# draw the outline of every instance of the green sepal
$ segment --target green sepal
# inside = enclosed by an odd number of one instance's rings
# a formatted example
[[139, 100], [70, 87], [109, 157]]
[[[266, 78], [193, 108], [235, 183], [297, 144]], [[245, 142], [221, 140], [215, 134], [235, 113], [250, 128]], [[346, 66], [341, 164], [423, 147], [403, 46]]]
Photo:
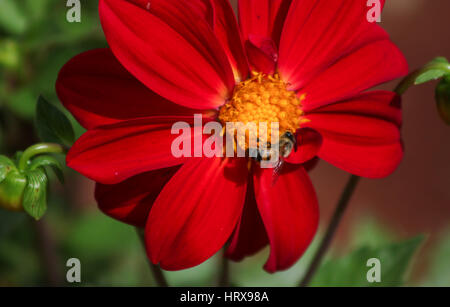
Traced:
[[418, 74], [415, 79], [414, 84], [417, 85], [441, 78], [449, 74], [450, 68], [450, 64], [445, 57], [437, 57], [425, 66], [421, 73]]
[[438, 111], [440, 115], [444, 122], [448, 125], [450, 125], [450, 78], [445, 78], [440, 81], [436, 88], [436, 100]]
[[51, 156], [45, 155], [41, 156], [39, 156], [33, 159], [28, 167], [28, 170], [35, 170], [40, 167], [44, 168], [45, 167], [51, 167], [53, 171], [57, 177], [60, 182], [60, 183], [64, 184], [64, 176], [61, 163], [55, 158]]
[[47, 197], [48, 179], [44, 169], [42, 168], [36, 168], [38, 169], [26, 171], [27, 184], [24, 191], [23, 200], [22, 204], [25, 211], [34, 218], [38, 220], [43, 216], [47, 208]]
[[445, 71], [434, 69], [436, 70], [430, 70], [425, 72], [418, 77], [417, 77], [415, 81], [415, 85], [423, 84], [424, 83], [434, 80], [436, 80], [444, 76], [446, 73]]
[[23, 151], [18, 151], [13, 155], [12, 159], [16, 165], [17, 165], [20, 159], [23, 154]]

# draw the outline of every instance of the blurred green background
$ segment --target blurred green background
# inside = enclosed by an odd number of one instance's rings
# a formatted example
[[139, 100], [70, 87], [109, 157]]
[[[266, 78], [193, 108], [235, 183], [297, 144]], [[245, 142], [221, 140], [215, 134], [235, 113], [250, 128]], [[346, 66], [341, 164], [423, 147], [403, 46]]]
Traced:
[[[70, 258], [80, 258], [81, 264], [82, 286], [148, 286], [154, 284], [142, 247], [133, 227], [115, 221], [99, 212], [93, 199], [93, 183], [66, 168], [66, 182], [64, 186], [52, 179], [48, 213], [37, 223], [23, 213], [0, 211], [0, 286], [61, 285], [71, 286], [65, 281], [66, 261]], [[100, 27], [95, 0], [82, 0], [82, 23], [69, 23], [66, 19], [66, 0], [0, 0], [0, 153], [10, 155], [38, 141], [35, 131], [33, 118], [37, 97], [41, 94], [60, 108], [54, 87], [58, 71], [71, 57], [89, 49], [107, 46]], [[440, 228], [419, 227], [402, 231], [396, 223], [382, 214], [373, 214], [374, 210], [364, 210], [346, 220], [345, 231], [339, 235], [330, 254], [333, 259], [325, 261], [312, 285], [368, 285], [365, 279], [367, 258], [378, 257], [388, 259], [385, 270], [393, 276], [386, 279], [386, 285], [400, 285], [400, 281], [405, 275], [405, 285], [450, 286], [450, 233], [448, 212], [440, 213], [438, 208], [430, 208], [445, 216]], [[292, 286], [298, 282], [306, 267], [320, 238], [320, 232], [314, 243], [298, 264], [288, 271], [271, 275], [264, 272], [262, 266], [267, 258], [268, 249], [251, 258], [231, 266], [232, 284], [242, 286]], [[319, 192], [324, 226], [338, 196], [338, 190], [347, 175], [333, 170], [326, 164], [311, 173]], [[179, 286], [204, 286], [217, 284], [220, 261], [220, 255], [195, 268], [179, 272], [166, 272], [169, 284]], [[393, 6], [387, 8], [387, 27], [399, 41], [412, 38], [392, 26], [404, 12]], [[365, 208], [374, 193], [366, 184], [361, 191], [368, 197], [357, 196], [350, 206]], [[338, 177], [340, 185], [328, 189], [330, 182], [320, 179]], [[71, 117], [78, 136], [84, 132]], [[434, 5], [448, 7], [448, 1], [436, 1]], [[415, 64], [419, 59], [412, 59], [413, 53], [409, 53], [408, 59]], [[436, 9], [428, 18], [433, 19], [440, 11]], [[426, 235], [423, 239], [410, 239], [420, 234]], [[420, 208], [411, 207], [415, 214], [420, 214]], [[426, 93], [432, 101], [432, 90]], [[418, 3], [425, 3], [421, 0], [409, 0]], [[435, 56], [444, 54], [434, 54], [421, 64]], [[448, 169], [448, 161], [441, 161]], [[424, 7], [418, 6], [416, 14]], [[405, 209], [403, 216], [411, 212]], [[409, 18], [417, 16], [410, 12]], [[431, 210], [424, 205], [422, 210]], [[404, 190], [396, 193], [408, 193]]]

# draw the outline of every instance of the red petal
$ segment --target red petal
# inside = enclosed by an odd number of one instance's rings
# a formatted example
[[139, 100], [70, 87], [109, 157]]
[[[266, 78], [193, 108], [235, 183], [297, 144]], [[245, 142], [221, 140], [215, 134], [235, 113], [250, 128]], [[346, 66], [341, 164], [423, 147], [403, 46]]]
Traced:
[[[178, 121], [192, 122], [192, 118], [178, 117], [150, 118], [126, 121], [118, 124], [98, 127], [83, 134], [75, 143], [70, 150], [66, 158], [68, 166], [95, 181], [107, 184], [115, 184], [140, 173], [173, 166], [184, 163], [186, 157], [178, 158], [174, 157], [171, 151], [172, 142], [181, 135], [171, 133], [172, 124]], [[192, 132], [190, 137], [194, 138], [196, 132]]]
[[288, 157], [284, 159], [287, 162], [295, 164], [301, 164], [306, 162], [314, 158], [318, 153], [320, 149], [322, 142], [322, 136], [316, 131], [312, 129], [306, 128], [297, 130], [297, 145], [295, 149]]
[[302, 164], [303, 168], [308, 172], [312, 171], [318, 164], [320, 159], [318, 157], [314, 157], [314, 158]]
[[248, 39], [250, 35], [257, 35], [273, 39], [277, 46], [280, 39], [281, 32], [284, 24], [285, 19], [292, 1], [293, 0], [239, 0], [239, 15], [240, 25], [244, 41]]
[[150, 213], [146, 228], [146, 244], [149, 257], [153, 263], [159, 263], [162, 268], [168, 270], [179, 270], [195, 266], [206, 260], [217, 252], [229, 238], [238, 221], [241, 214], [245, 199], [247, 172], [246, 159], [227, 160], [222, 158], [194, 158], [189, 160], [169, 182], [160, 194]]
[[366, 1], [342, 0], [316, 1], [304, 0], [294, 0], [292, 4], [283, 29], [280, 47], [279, 71], [285, 80], [290, 82], [293, 89], [298, 89], [303, 87], [313, 78], [322, 72], [342, 57], [351, 53], [369, 43], [388, 38], [386, 32], [375, 23], [368, 22], [367, 15], [369, 10]]
[[372, 178], [382, 178], [392, 173], [402, 160], [403, 152], [399, 127], [401, 114], [399, 101], [399, 97], [393, 93], [380, 91], [363, 94], [351, 100], [324, 107], [305, 117], [311, 121], [303, 124], [320, 132], [323, 138], [323, 142], [319, 153], [319, 157], [344, 170], [356, 175]]
[[272, 74], [275, 72], [276, 64], [278, 58], [278, 54], [276, 46], [272, 39], [266, 37], [262, 37], [254, 35], [250, 35], [250, 36], [246, 43], [246, 49], [252, 70], [268, 74]]
[[127, 1], [119, 0], [101, 0], [99, 8], [100, 12], [100, 17], [107, 40], [115, 55], [128, 71], [148, 87], [160, 95], [178, 104], [197, 109], [206, 109], [220, 107], [232, 91], [235, 82], [232, 70], [227, 57], [220, 43], [215, 36], [207, 20], [200, 15], [197, 10], [192, 10], [190, 4], [181, 0], [131, 0]]
[[224, 49], [227, 54], [229, 60], [234, 71], [236, 81], [242, 81], [246, 79], [249, 73], [249, 69], [247, 60], [240, 34], [240, 32], [234, 12], [228, 0], [209, 0], [213, 4], [214, 10], [214, 32], [219, 41], [221, 42]]
[[225, 256], [232, 260], [237, 261], [241, 261], [244, 257], [253, 255], [267, 245], [269, 241], [257, 206], [252, 179], [248, 184], [245, 204], [239, 223], [235, 230]]
[[290, 165], [284, 168], [274, 184], [273, 177], [273, 169], [258, 169], [255, 174], [254, 178], [255, 182], [255, 192], [259, 210], [261, 214], [270, 241], [271, 251], [269, 258], [264, 267], [269, 272], [273, 272], [286, 269], [293, 265], [301, 256], [307, 248], [312, 240], [317, 230], [319, 214], [317, 199], [314, 189], [306, 171], [299, 165]]
[[206, 20], [207, 20], [221, 44], [228, 57], [228, 59], [233, 70], [236, 82], [246, 79], [249, 73], [249, 69], [246, 56], [240, 34], [239, 28], [233, 9], [228, 0], [191, 0], [187, 2], [191, 9], [197, 11]]
[[303, 110], [308, 111], [338, 101], [350, 98], [371, 87], [407, 74], [408, 70], [407, 64], [403, 56], [396, 46], [386, 39], [369, 44], [337, 62], [300, 91], [299, 95], [305, 94], [306, 99], [303, 102]]
[[331, 104], [313, 111], [307, 114], [320, 113], [330, 113], [337, 114], [341, 113], [345, 114], [364, 115], [379, 118], [391, 122], [399, 127], [402, 125], [401, 97], [390, 91], [372, 91], [361, 94], [349, 100], [342, 102]]
[[180, 167], [169, 168], [140, 174], [118, 184], [111, 185], [107, 185], [96, 183], [95, 195], [99, 208], [106, 214], [120, 221], [139, 227], [144, 227], [148, 217], [151, 207], [162, 189]]
[[69, 61], [60, 71], [56, 84], [57, 93], [62, 103], [84, 127], [88, 129], [103, 125], [111, 124], [126, 120], [152, 116], [173, 115], [190, 115], [196, 111], [175, 104], [154, 93], [132, 76], [117, 60], [109, 49], [97, 49], [80, 54]]

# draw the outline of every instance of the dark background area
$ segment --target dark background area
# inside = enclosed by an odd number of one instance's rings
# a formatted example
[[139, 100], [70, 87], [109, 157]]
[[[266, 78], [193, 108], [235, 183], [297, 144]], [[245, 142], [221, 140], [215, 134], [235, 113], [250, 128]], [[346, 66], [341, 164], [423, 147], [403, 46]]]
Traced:
[[[449, 231], [450, 203], [450, 128], [441, 121], [435, 107], [434, 94], [435, 84], [432, 83], [411, 88], [403, 98], [404, 121], [403, 132], [405, 154], [403, 162], [394, 174], [383, 180], [363, 180], [354, 196], [351, 207], [344, 220], [340, 232], [342, 244], [345, 244], [346, 238], [363, 216], [374, 216], [388, 229], [400, 237], [407, 237], [420, 233], [430, 234], [426, 245], [419, 256], [420, 260], [426, 260], [433, 245], [444, 233]], [[389, 0], [386, 5], [381, 24], [390, 34], [392, 39], [404, 53], [412, 71], [418, 68], [437, 56], [450, 57], [450, 20], [445, 12], [450, 12], [450, 0]], [[315, 185], [318, 191], [322, 210], [322, 223], [325, 223], [345, 181], [346, 174], [325, 163], [321, 164], [312, 174]], [[396, 81], [381, 87], [388, 90], [395, 88]]]

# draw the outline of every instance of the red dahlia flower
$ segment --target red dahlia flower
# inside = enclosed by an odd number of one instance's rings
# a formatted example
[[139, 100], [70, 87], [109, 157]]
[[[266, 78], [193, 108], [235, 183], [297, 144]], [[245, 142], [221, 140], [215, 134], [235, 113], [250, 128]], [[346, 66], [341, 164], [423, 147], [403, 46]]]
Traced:
[[[146, 246], [149, 258], [166, 270], [184, 269], [200, 264], [229, 242], [226, 255], [233, 260], [239, 260], [270, 244], [271, 252], [264, 269], [270, 272], [286, 269], [296, 262], [311, 242], [318, 224], [318, 208], [315, 192], [303, 165], [317, 156], [353, 174], [371, 178], [387, 177], [398, 166], [403, 154], [400, 134], [401, 114], [399, 99], [394, 93], [385, 91], [363, 92], [376, 85], [404, 75], [409, 71], [404, 57], [378, 25], [367, 21], [366, 0], [239, 0], [239, 26], [228, 0], [99, 0], [100, 17], [110, 49], [88, 51], [74, 58], [61, 69], [56, 86], [58, 94], [64, 105], [87, 130], [71, 149], [66, 159], [69, 166], [97, 182], [95, 196], [102, 211], [118, 220], [145, 228]], [[247, 158], [175, 158], [171, 153], [171, 145], [176, 135], [171, 134], [172, 124], [181, 120], [192, 123], [194, 113], [202, 113], [204, 122], [237, 119], [260, 122], [276, 119], [285, 131], [294, 131], [298, 146], [290, 155], [276, 181], [272, 180], [274, 169], [263, 169], [254, 161], [250, 168]]]

